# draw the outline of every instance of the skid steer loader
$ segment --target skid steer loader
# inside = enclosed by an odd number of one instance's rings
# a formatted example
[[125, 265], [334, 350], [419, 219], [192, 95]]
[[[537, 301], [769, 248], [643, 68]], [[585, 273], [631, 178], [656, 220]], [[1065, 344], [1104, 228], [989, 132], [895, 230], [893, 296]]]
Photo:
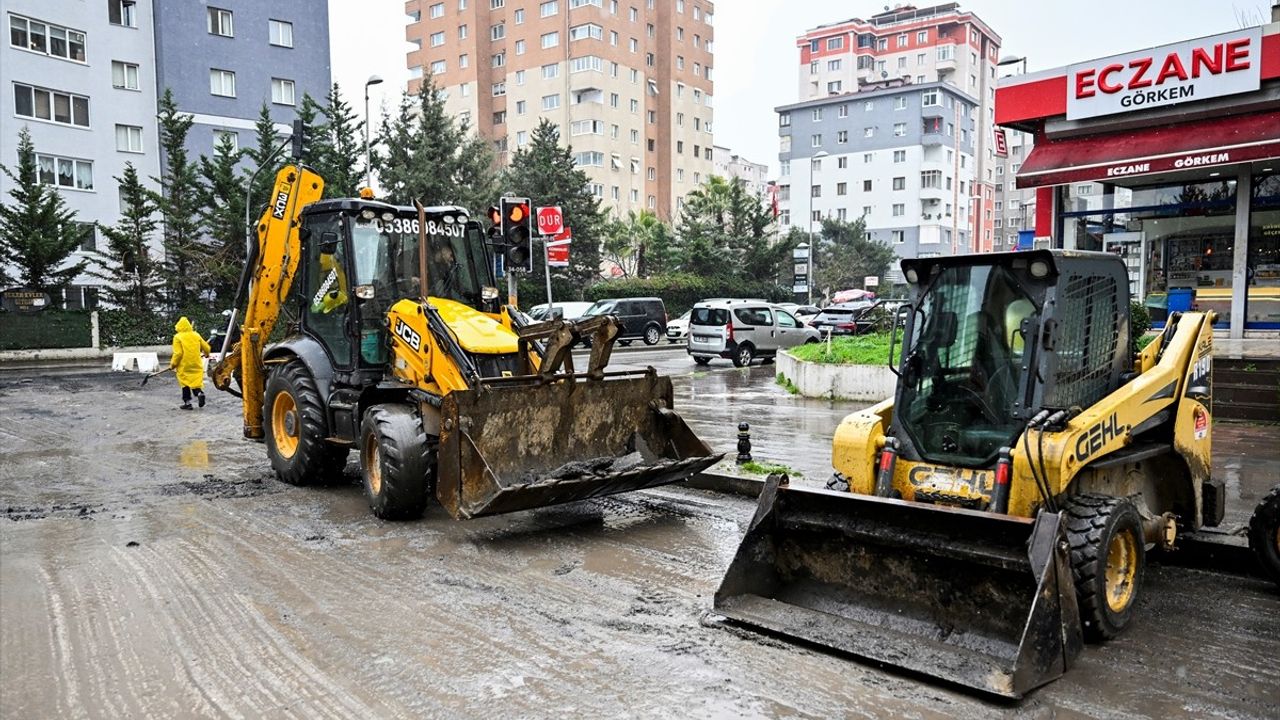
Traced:
[[[511, 305], [501, 305], [492, 277], [493, 259], [485, 231], [459, 207], [398, 207], [366, 198], [322, 200], [323, 180], [305, 167], [288, 165], [277, 173], [271, 203], [257, 224], [257, 244], [252, 244], [227, 338], [238, 337], [211, 374], [216, 387], [242, 395], [245, 437], [264, 440], [278, 478], [300, 486], [340, 476], [351, 449], [358, 449], [365, 492], [373, 513], [384, 520], [419, 517], [432, 497], [459, 520], [645, 488], [684, 479], [719, 460], [674, 411], [671, 380], [648, 371], [605, 371], [619, 326], [608, 316], [574, 324], [558, 320], [526, 326]], [[593, 343], [588, 368], [575, 372], [571, 347], [589, 336]], [[296, 316], [278, 342], [268, 343], [283, 310]]]
[[1130, 345], [1128, 280], [1123, 263], [1112, 254], [1038, 250], [902, 261], [912, 298], [899, 317], [903, 338], [895, 397], [844, 418], [834, 435], [832, 489], [799, 489], [779, 475], [768, 479], [749, 529], [714, 599], [715, 611], [732, 620], [994, 694], [1015, 698], [1065, 672], [1087, 639], [1101, 640], [1117, 636], [1133, 618], [1148, 548], [1172, 549], [1179, 533], [1221, 522], [1224, 486], [1210, 479], [1212, 313], [1174, 313], [1160, 335], [1135, 357]]

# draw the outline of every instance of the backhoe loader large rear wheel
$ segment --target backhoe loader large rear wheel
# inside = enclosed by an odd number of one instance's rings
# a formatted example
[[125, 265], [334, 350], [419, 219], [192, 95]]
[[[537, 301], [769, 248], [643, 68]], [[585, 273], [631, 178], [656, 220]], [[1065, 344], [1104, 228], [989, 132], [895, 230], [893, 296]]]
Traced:
[[361, 468], [365, 494], [374, 515], [383, 520], [411, 520], [422, 516], [434, 484], [435, 458], [419, 417], [409, 406], [388, 404], [374, 406], [365, 413], [361, 434]]
[[1071, 562], [1085, 639], [1095, 642], [1111, 639], [1119, 635], [1132, 619], [1145, 569], [1145, 547], [1140, 516], [1132, 502], [1124, 498], [1094, 495], [1076, 495], [1067, 502], [1066, 510]]
[[1257, 507], [1250, 520], [1248, 532], [1249, 543], [1259, 560], [1263, 570], [1270, 579], [1280, 585], [1280, 485], [1276, 485]]
[[303, 361], [295, 359], [273, 368], [265, 387], [264, 423], [268, 454], [274, 470], [281, 481], [298, 486], [338, 481], [342, 477], [349, 449], [325, 441], [329, 436], [326, 415], [317, 387]]

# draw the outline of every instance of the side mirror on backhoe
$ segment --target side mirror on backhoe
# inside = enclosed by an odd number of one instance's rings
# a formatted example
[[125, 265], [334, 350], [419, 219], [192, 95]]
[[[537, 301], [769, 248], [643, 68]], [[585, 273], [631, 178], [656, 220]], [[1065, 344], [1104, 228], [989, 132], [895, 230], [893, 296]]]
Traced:
[[330, 231], [326, 231], [321, 234], [320, 245], [321, 252], [325, 254], [331, 254], [336, 252], [339, 241], [337, 233]]

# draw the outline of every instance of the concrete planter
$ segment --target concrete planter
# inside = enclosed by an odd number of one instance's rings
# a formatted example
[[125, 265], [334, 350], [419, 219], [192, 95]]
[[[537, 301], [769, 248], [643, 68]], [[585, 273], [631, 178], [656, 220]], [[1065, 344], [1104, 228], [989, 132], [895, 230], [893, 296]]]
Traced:
[[841, 365], [804, 362], [784, 351], [777, 355], [776, 364], [779, 373], [792, 383], [803, 396], [877, 402], [894, 396], [896, 377], [887, 365]]

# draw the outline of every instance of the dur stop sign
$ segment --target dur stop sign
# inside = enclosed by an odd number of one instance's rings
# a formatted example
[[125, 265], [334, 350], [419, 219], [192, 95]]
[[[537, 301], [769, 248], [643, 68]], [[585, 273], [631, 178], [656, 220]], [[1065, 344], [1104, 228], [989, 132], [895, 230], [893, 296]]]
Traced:
[[545, 236], [555, 236], [561, 234], [564, 229], [564, 222], [561, 207], [557, 206], [537, 207], [536, 214], [537, 225], [539, 234]]

